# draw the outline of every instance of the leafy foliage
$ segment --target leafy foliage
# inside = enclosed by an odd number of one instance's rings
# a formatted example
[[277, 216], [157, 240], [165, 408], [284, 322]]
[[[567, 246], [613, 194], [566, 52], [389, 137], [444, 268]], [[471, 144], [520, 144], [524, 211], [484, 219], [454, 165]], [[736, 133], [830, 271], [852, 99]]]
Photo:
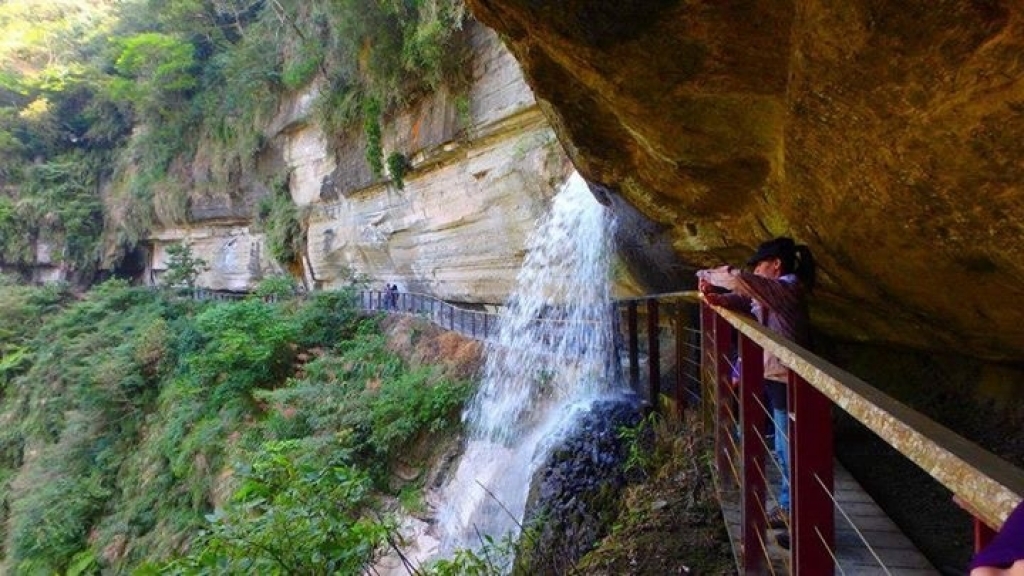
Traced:
[[[385, 154], [381, 124], [397, 107], [442, 86], [457, 94], [467, 86], [466, 49], [460, 33], [465, 15], [461, 0], [382, 2], [374, 0], [333, 0], [321, 3], [244, 0], [145, 0], [86, 2], [45, 0], [0, 3], [0, 135], [0, 230], [0, 258], [6, 263], [32, 265], [34, 241], [45, 236], [39, 226], [53, 224], [41, 216], [57, 213], [54, 196], [83, 198], [68, 205], [89, 216], [78, 229], [70, 218], [59, 219], [59, 238], [53, 254], [67, 254], [67, 264], [87, 274], [103, 253], [105, 266], [113, 266], [158, 224], [184, 224], [190, 217], [189, 195], [236, 193], [247, 175], [257, 170], [256, 159], [266, 145], [264, 132], [277, 113], [282, 99], [304, 89], [319, 94], [318, 117], [326, 134], [348, 133], [361, 126], [366, 136], [368, 162], [375, 177], [383, 176]], [[277, 246], [283, 255], [294, 254], [295, 231], [282, 228]], [[98, 182], [111, 182], [104, 220], [98, 218]], [[69, 177], [57, 180], [44, 173], [58, 168]], [[43, 196], [34, 182], [44, 182], [51, 196]], [[62, 191], [55, 182], [68, 183]], [[71, 175], [70, 166], [82, 167]]]
[[388, 171], [395, 185], [399, 190], [404, 189], [404, 177], [410, 166], [409, 160], [400, 152], [393, 152], [387, 158]]
[[383, 168], [382, 134], [380, 120], [381, 111], [380, 102], [374, 98], [370, 98], [364, 101], [363, 110], [363, 127], [367, 142], [366, 157], [373, 175], [378, 178], [382, 176]]
[[306, 241], [306, 231], [297, 207], [293, 202], [285, 184], [282, 183], [274, 187], [274, 192], [269, 196], [261, 200], [256, 215], [256, 223], [264, 230], [267, 247], [271, 255], [279, 262], [285, 264], [296, 262], [300, 260]]
[[262, 280], [253, 293], [254, 297], [262, 299], [281, 299], [291, 297], [296, 294], [296, 283], [293, 277], [286, 275], [273, 275]]
[[184, 559], [174, 562], [162, 572], [172, 574], [266, 574], [270, 575], [360, 573], [370, 565], [380, 549], [388, 530], [386, 525], [367, 516], [367, 509], [371, 503], [370, 483], [366, 475], [344, 464], [304, 457], [301, 444], [295, 441], [275, 441], [265, 445], [244, 475], [240, 486], [226, 506], [208, 517], [211, 525], [194, 552]]
[[508, 568], [512, 563], [515, 553], [516, 542], [509, 536], [498, 542], [486, 535], [479, 549], [460, 549], [455, 551], [452, 558], [437, 560], [425, 568], [424, 573], [429, 576], [500, 576], [508, 573]]
[[[254, 298], [228, 303], [194, 302], [112, 280], [75, 299], [64, 287], [20, 288], [5, 280], [0, 293], [0, 422], [0, 501], [0, 571], [15, 573], [155, 573], [319, 573], [316, 565], [354, 574], [379, 551], [380, 538], [390, 525], [373, 515], [375, 491], [390, 491], [390, 465], [398, 457], [408, 461], [410, 446], [454, 427], [469, 385], [447, 380], [428, 368], [413, 369], [388, 349], [376, 323], [356, 314], [351, 290], [273, 301]], [[286, 541], [287, 550], [273, 548]]]
[[114, 62], [114, 67], [119, 75], [111, 80], [110, 89], [115, 98], [125, 99], [144, 117], [159, 117], [166, 114], [174, 113], [190, 90], [196, 87], [198, 83], [194, 73], [195, 64], [193, 44], [170, 35], [156, 32], [142, 32], [119, 41], [121, 52]]
[[165, 286], [174, 287], [179, 286], [194, 287], [196, 279], [200, 274], [208, 268], [208, 263], [204, 260], [193, 255], [190, 245], [183, 243], [178, 243], [167, 246], [167, 252], [168, 258], [166, 271], [160, 279]]

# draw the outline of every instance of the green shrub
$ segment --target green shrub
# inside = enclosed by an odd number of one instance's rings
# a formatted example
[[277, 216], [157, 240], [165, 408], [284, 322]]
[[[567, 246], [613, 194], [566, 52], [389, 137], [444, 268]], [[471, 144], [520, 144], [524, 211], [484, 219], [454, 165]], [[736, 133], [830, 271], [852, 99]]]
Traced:
[[5, 386], [29, 368], [35, 355], [34, 349], [30, 344], [35, 332], [66, 303], [71, 293], [66, 284], [53, 284], [42, 287], [20, 286], [5, 276], [0, 276], [0, 397]]
[[366, 141], [366, 157], [372, 173], [375, 178], [380, 178], [383, 173], [383, 157], [381, 121], [381, 106], [379, 100], [369, 97], [363, 104], [363, 128]]
[[281, 77], [281, 81], [285, 88], [292, 90], [297, 90], [305, 85], [314, 78], [320, 66], [321, 58], [319, 54], [311, 54], [289, 64], [285, 67]]
[[296, 293], [296, 283], [293, 277], [284, 274], [270, 276], [261, 280], [253, 294], [256, 298], [263, 299], [284, 299], [293, 297]]
[[382, 384], [379, 392], [370, 404], [371, 426], [370, 444], [377, 452], [386, 457], [393, 457], [419, 435], [424, 432], [437, 432], [448, 428], [458, 421], [458, 414], [468, 395], [470, 389], [467, 385], [434, 378], [430, 369], [420, 369], [405, 373], [391, 381]]
[[263, 198], [257, 206], [256, 223], [264, 231], [267, 248], [271, 256], [280, 263], [285, 265], [300, 261], [306, 242], [306, 233], [301, 220], [298, 208], [293, 202], [287, 187], [287, 177], [274, 186], [274, 191], [270, 196]]
[[362, 324], [356, 304], [357, 294], [353, 288], [347, 288], [332, 292], [317, 291], [310, 293], [295, 314], [295, 321], [299, 324], [297, 344], [303, 348], [326, 347], [330, 348], [356, 337], [357, 332]]
[[201, 349], [185, 359], [191, 376], [197, 384], [210, 390], [211, 410], [216, 411], [227, 403], [250, 400], [249, 392], [256, 387], [271, 387], [284, 380], [291, 367], [296, 351], [293, 343], [298, 335], [298, 326], [283, 314], [282, 310], [257, 300], [250, 300], [213, 306], [201, 312], [195, 319], [196, 329], [205, 341]]
[[96, 266], [98, 245], [103, 228], [103, 207], [99, 192], [100, 164], [106, 160], [99, 156], [76, 153], [70, 153], [56, 157], [50, 161], [33, 165], [25, 170], [22, 192], [26, 197], [20, 210], [23, 217], [28, 216], [29, 228], [32, 232], [57, 241], [57, 248], [62, 247], [63, 258], [75, 270], [92, 271]]
[[452, 558], [436, 560], [424, 568], [422, 573], [426, 576], [499, 576], [510, 573], [508, 567], [512, 565], [515, 555], [517, 542], [509, 535], [497, 542], [490, 536], [484, 536], [479, 549], [460, 549], [455, 551]]
[[114, 97], [129, 102], [144, 115], [157, 118], [170, 113], [181, 102], [181, 98], [198, 85], [195, 75], [195, 49], [191, 43], [171, 35], [155, 32], [143, 32], [117, 40], [120, 52], [113, 64], [118, 76], [111, 81], [111, 92]]
[[91, 469], [95, 462], [92, 444], [99, 434], [97, 424], [80, 415], [68, 428], [58, 444], [46, 448], [23, 474], [27, 477], [24, 484], [29, 490], [12, 494], [10, 501], [10, 559], [20, 573], [31, 573], [27, 568], [39, 569], [46, 567], [45, 573], [60, 572], [85, 545], [89, 527], [111, 494], [105, 483], [102, 472]]
[[388, 525], [369, 518], [365, 511], [371, 504], [369, 478], [354, 469], [336, 462], [304, 458], [300, 444], [292, 441], [267, 443], [254, 457], [251, 469], [243, 474], [242, 484], [225, 507], [209, 516], [210, 527], [190, 555], [167, 566], [163, 572], [169, 574], [257, 574], [277, 575], [306, 574], [310, 575], [355, 574], [365, 571], [375, 559], [389, 529]]
[[399, 190], [404, 189], [404, 177], [411, 166], [407, 158], [402, 154], [398, 152], [394, 152], [388, 156], [387, 162], [389, 173], [395, 185]]

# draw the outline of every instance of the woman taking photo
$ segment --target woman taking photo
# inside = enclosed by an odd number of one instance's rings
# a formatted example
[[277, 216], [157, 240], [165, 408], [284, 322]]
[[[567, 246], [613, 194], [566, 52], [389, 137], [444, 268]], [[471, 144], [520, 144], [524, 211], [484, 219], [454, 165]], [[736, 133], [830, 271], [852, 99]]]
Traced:
[[[747, 263], [750, 271], [726, 266], [698, 271], [698, 288], [709, 304], [753, 314], [760, 324], [804, 347], [810, 344], [810, 329], [807, 300], [814, 285], [816, 265], [809, 248], [795, 243], [790, 237], [779, 237], [761, 244]], [[790, 508], [787, 397], [786, 393], [789, 371], [773, 354], [764, 351], [764, 380], [774, 426], [774, 447], [782, 475], [782, 485], [778, 500], [778, 506], [769, 512], [768, 525], [772, 528], [787, 528]], [[778, 537], [778, 543], [787, 549], [789, 542], [788, 533]], [[728, 293], [722, 293], [717, 289], [727, 289]]]

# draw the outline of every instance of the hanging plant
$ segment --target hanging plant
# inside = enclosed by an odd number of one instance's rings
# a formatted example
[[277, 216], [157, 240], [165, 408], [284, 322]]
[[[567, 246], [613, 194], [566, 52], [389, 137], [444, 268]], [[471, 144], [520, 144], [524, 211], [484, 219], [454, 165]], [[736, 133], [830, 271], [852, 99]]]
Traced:
[[387, 161], [388, 171], [396, 187], [400, 190], [404, 189], [404, 177], [412, 166], [405, 155], [399, 152], [393, 152], [388, 156]]

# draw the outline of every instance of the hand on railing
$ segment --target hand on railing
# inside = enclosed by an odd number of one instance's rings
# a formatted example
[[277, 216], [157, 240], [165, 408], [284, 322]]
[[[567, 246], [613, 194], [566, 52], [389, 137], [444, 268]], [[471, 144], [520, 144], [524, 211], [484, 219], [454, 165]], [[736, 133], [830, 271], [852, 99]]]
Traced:
[[701, 274], [703, 270], [698, 273], [698, 290], [709, 304], [716, 306], [726, 306], [727, 300], [723, 293], [723, 289], [713, 284]]

